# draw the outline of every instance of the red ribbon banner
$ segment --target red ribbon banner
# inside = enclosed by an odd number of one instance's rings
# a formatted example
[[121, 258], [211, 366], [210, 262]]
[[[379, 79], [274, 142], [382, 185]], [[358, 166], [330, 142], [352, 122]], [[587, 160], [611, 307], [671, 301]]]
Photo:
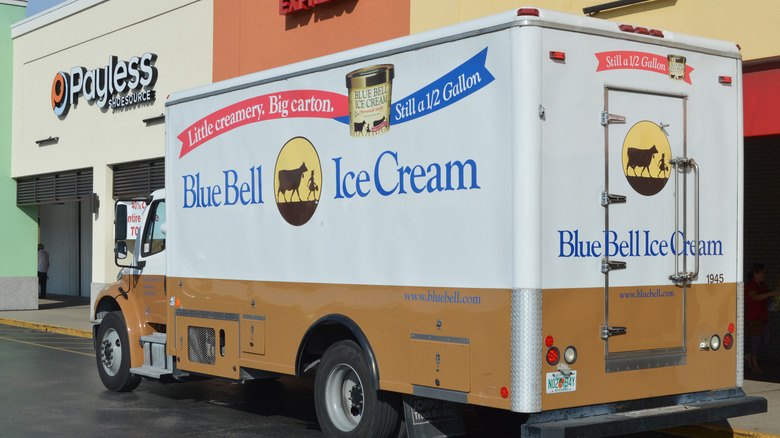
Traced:
[[218, 136], [241, 126], [267, 120], [297, 117], [326, 118], [336, 118], [348, 115], [348, 96], [321, 90], [293, 90], [254, 97], [234, 104], [214, 112], [202, 118], [180, 133], [177, 137], [182, 143], [180, 158], [204, 143]]
[[[608, 52], [594, 53], [599, 62], [596, 72], [608, 70], [627, 69], [644, 70], [669, 75], [669, 62], [668, 57], [644, 52], [628, 51], [612, 51]], [[689, 84], [692, 84], [690, 74], [695, 69], [685, 64], [684, 81]]]

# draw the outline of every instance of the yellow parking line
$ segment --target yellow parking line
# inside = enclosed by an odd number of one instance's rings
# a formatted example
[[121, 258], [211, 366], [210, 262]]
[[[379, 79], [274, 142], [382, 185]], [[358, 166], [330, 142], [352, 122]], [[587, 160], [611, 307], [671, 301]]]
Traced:
[[90, 357], [94, 357], [94, 354], [89, 354], [80, 352], [52, 346], [47, 345], [38, 343], [23, 341], [11, 338], [4, 337], [0, 336], [0, 339], [10, 341], [31, 345], [36, 346], [48, 348], [61, 351], [69, 352], [86, 356]]

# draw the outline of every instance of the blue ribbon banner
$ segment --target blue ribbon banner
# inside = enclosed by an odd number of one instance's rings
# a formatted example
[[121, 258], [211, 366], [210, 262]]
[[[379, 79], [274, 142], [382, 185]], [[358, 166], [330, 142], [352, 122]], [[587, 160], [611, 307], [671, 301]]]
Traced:
[[487, 69], [485, 65], [488, 48], [487, 47], [473, 57], [438, 79], [414, 93], [392, 105], [392, 118], [391, 125], [394, 125], [419, 118], [444, 108], [474, 93], [492, 82], [495, 78]]
[[[440, 78], [401, 100], [392, 104], [391, 126], [419, 118], [449, 106], [478, 91], [496, 79], [485, 66], [488, 47]], [[349, 115], [334, 119], [346, 124], [349, 124]]]

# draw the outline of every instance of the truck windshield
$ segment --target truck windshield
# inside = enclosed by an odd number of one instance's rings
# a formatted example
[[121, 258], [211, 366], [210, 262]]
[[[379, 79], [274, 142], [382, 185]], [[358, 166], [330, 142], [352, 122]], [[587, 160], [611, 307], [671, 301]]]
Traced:
[[148, 256], [165, 250], [165, 235], [162, 230], [162, 225], [166, 223], [165, 206], [165, 201], [158, 201], [153, 203], [150, 208], [150, 212], [147, 218], [146, 230], [144, 234], [142, 246], [143, 247], [142, 256]]

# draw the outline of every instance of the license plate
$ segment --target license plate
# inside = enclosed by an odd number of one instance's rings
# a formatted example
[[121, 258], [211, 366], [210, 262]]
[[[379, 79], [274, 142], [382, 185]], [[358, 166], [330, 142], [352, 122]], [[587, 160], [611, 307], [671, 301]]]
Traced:
[[576, 391], [576, 385], [577, 371], [572, 371], [567, 376], [560, 372], [546, 373], [546, 393], [551, 394]]

